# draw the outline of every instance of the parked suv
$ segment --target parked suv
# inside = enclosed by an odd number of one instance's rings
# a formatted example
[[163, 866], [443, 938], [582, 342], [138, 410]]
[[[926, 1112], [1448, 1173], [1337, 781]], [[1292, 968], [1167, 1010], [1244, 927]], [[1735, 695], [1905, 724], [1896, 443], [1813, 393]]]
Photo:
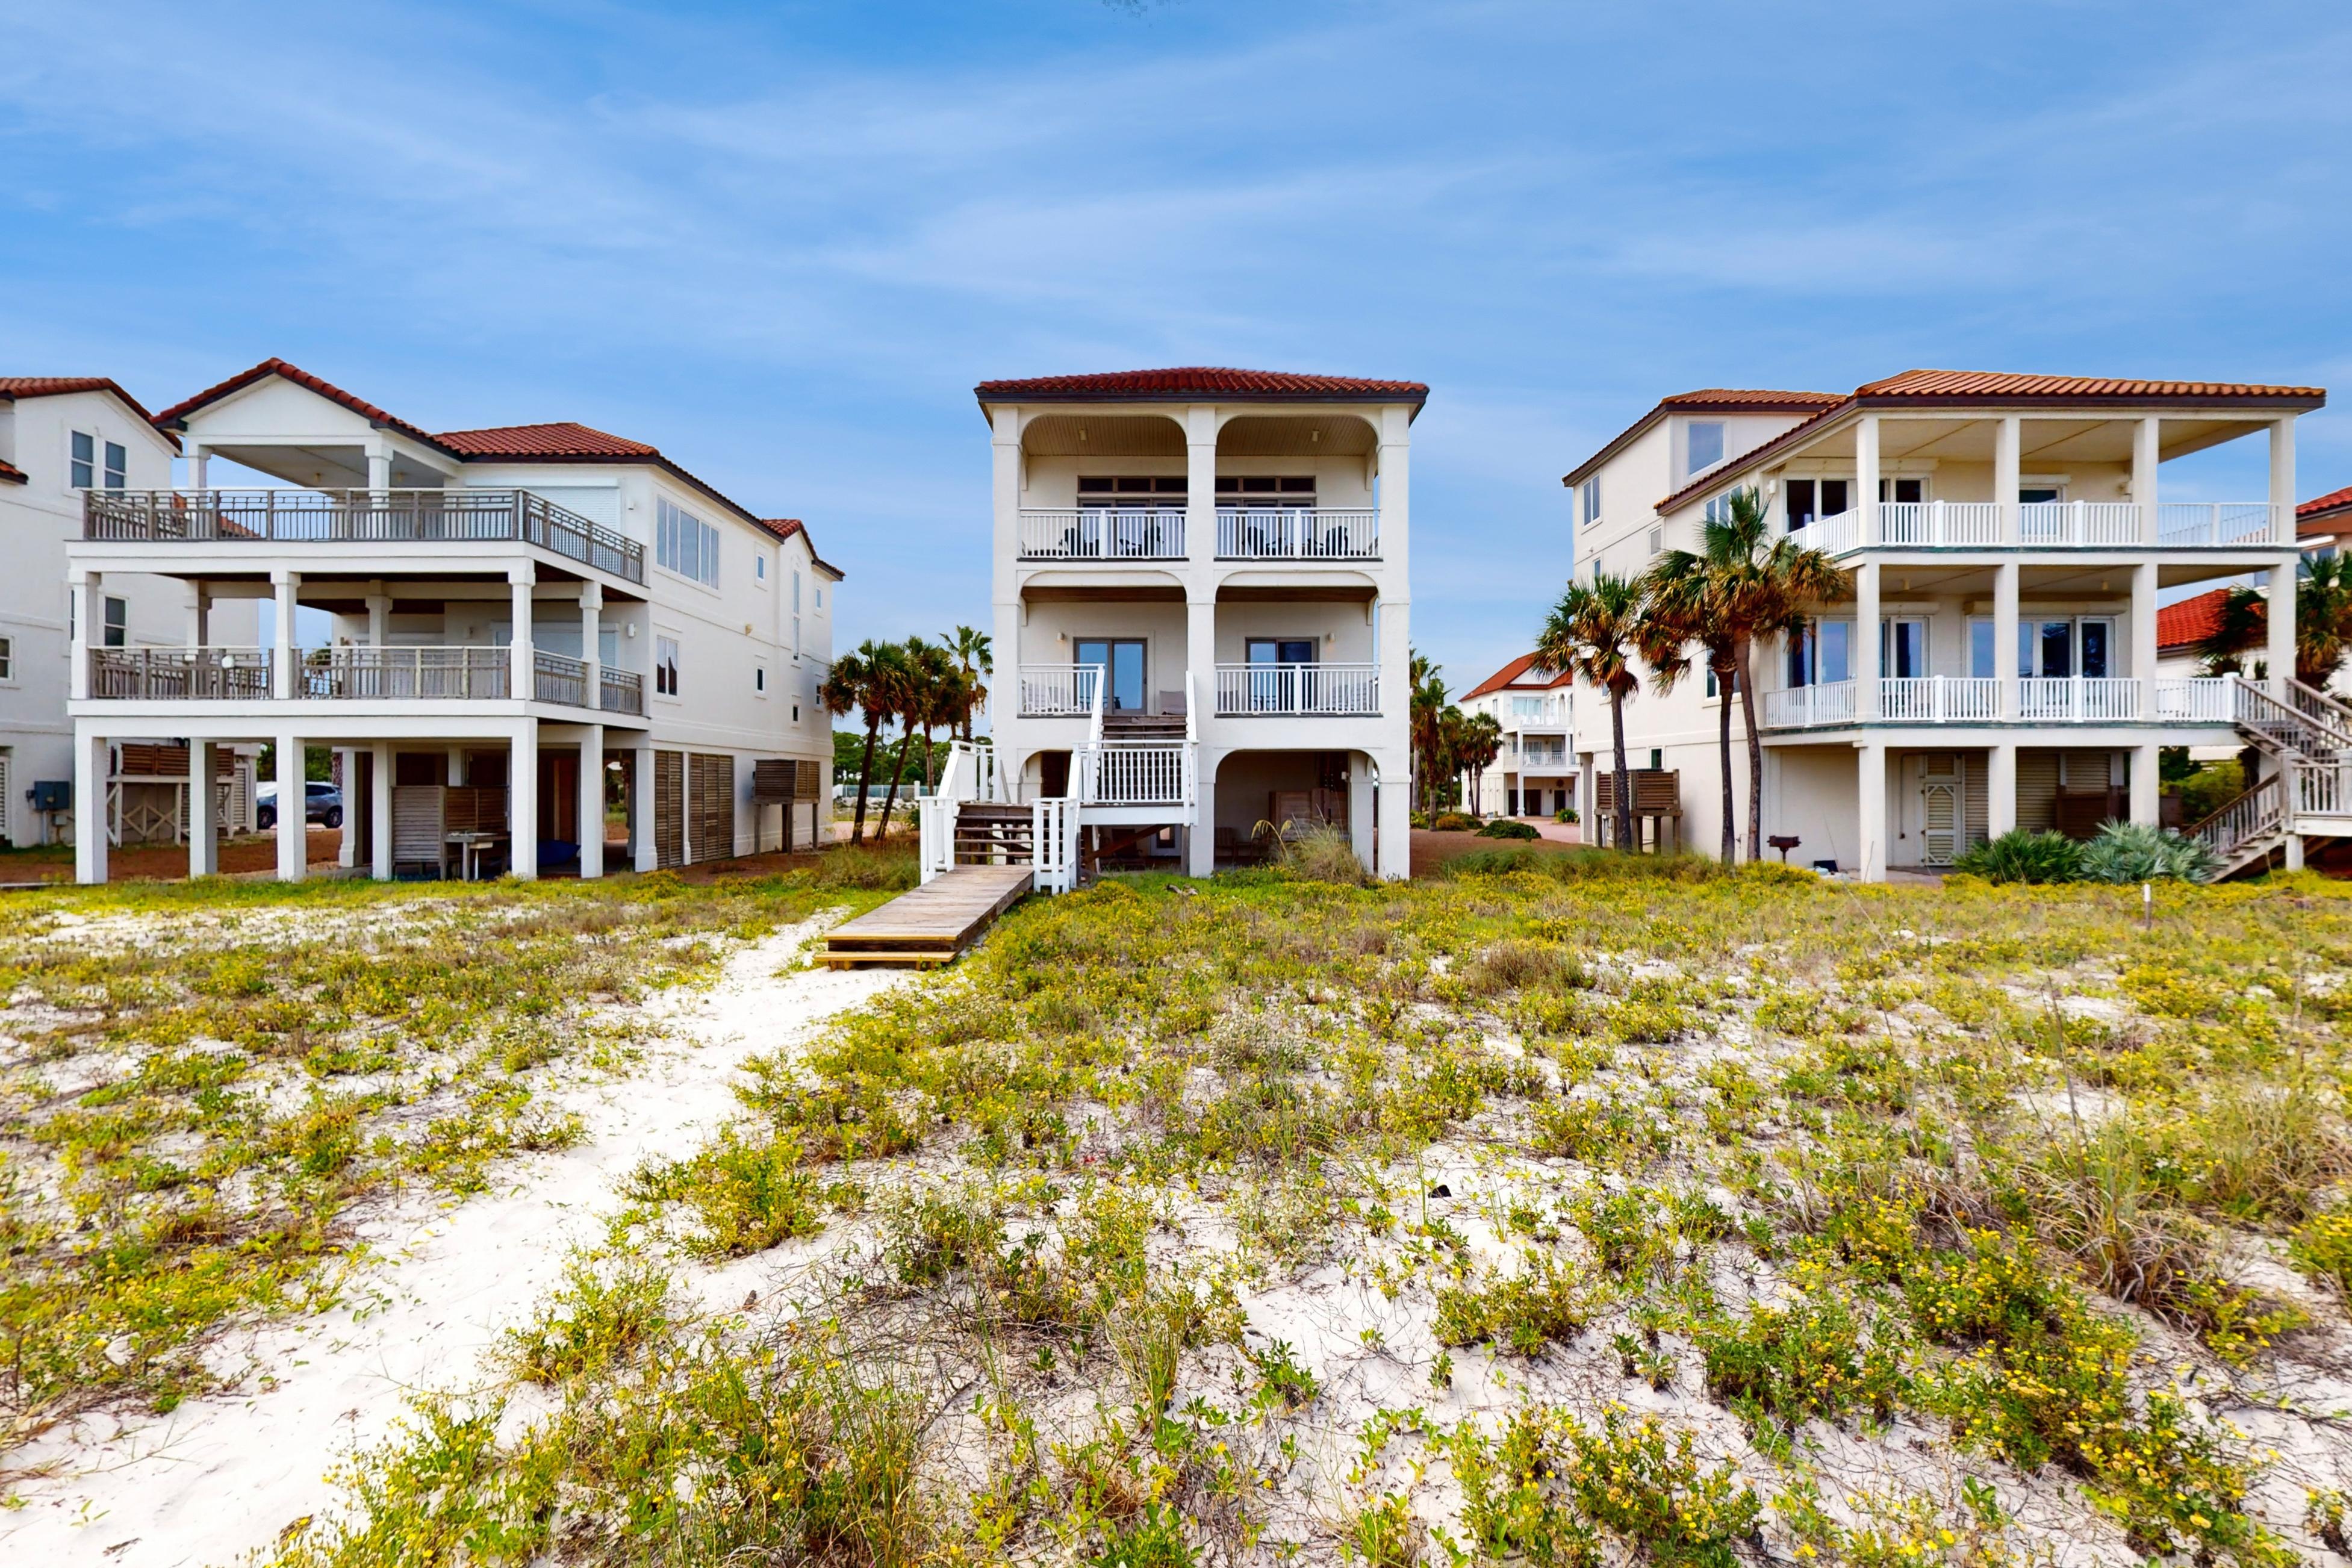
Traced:
[[[306, 784], [305, 820], [331, 828], [340, 828], [343, 821], [343, 800], [339, 786], [328, 782], [310, 782]], [[277, 785], [273, 782], [257, 785], [256, 792], [257, 827], [263, 831], [273, 830], [278, 821]]]

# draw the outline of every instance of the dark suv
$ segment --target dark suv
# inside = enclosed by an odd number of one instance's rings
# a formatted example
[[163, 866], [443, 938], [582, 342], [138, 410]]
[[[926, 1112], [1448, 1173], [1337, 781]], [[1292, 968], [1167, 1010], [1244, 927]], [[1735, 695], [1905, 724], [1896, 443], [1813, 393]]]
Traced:
[[[305, 820], [331, 828], [341, 828], [344, 816], [342, 797], [339, 786], [330, 782], [310, 782], [306, 784]], [[257, 827], [264, 832], [274, 829], [278, 821], [277, 785], [273, 783], [263, 783], [256, 790]]]

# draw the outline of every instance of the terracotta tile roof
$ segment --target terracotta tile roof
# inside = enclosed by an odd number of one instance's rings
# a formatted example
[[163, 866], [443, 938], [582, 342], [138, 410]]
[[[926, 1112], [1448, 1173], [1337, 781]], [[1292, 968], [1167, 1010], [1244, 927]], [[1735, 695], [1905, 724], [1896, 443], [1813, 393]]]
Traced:
[[2298, 534], [2327, 534], [2338, 531], [2340, 528], [2352, 527], [2352, 486], [2300, 503], [2296, 509]]
[[2326, 392], [2321, 387], [2066, 376], [1915, 369], [1864, 385], [1803, 422], [1695, 479], [1656, 504], [1655, 510], [1664, 513], [1720, 486], [1724, 476], [1804, 441], [1817, 426], [1865, 408], [1966, 406], [2146, 407], [2168, 404], [2205, 406], [2231, 402], [2299, 412], [2325, 405]]
[[1428, 386], [1419, 383], [1196, 366], [981, 382], [973, 390], [981, 403], [1024, 399], [1141, 401], [1201, 396], [1242, 400], [1291, 398], [1338, 401], [1411, 402], [1417, 407], [1427, 399]]
[[1721, 411], [1731, 412], [1812, 414], [1843, 402], [1845, 395], [1789, 390], [1718, 388], [1698, 389], [1667, 396], [1562, 479], [1571, 489], [1659, 421], [1675, 413]]
[[465, 458], [509, 458], [543, 460], [605, 460], [660, 457], [656, 447], [572, 422], [556, 422], [436, 433], [431, 439], [453, 453]]
[[[111, 395], [140, 418], [152, 422], [152, 417], [141, 403], [111, 378], [80, 376], [0, 376], [0, 401], [100, 391]], [[163, 432], [175, 448], [178, 445], [176, 437]]]
[[368, 419], [372, 423], [388, 427], [430, 445], [437, 445], [436, 438], [424, 430], [281, 359], [272, 357], [152, 416], [159, 427], [178, 426], [188, 414], [273, 374], [298, 384]]
[[0, 459], [0, 482], [27, 483], [26, 475], [9, 463]]
[[2218, 589], [2159, 607], [2158, 614], [2158, 644], [2159, 653], [2192, 647], [2211, 635], [2218, 626], [2221, 609], [2229, 594], [2226, 589]]
[[813, 562], [837, 580], [846, 575], [816, 553], [814, 539], [802, 521], [797, 519], [755, 519], [761, 527], [781, 541], [787, 541], [796, 536], [806, 538]]
[[[1519, 677], [1528, 672], [1534, 664], [1537, 655], [1530, 653], [1513, 659], [1489, 678], [1461, 696], [1458, 700], [1468, 700], [1518, 683]], [[1571, 684], [1573, 677], [1564, 672], [1552, 675], [1549, 679], [1527, 683], [1541, 689], [1550, 689]]]

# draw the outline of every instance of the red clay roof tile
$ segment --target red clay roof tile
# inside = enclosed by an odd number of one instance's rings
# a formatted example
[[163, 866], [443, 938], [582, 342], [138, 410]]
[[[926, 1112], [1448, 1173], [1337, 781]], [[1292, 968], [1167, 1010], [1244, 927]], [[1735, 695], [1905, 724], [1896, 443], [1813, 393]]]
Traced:
[[2200, 644], [2218, 628], [2221, 608], [2228, 595], [2227, 589], [2217, 589], [2160, 607], [2158, 612], [2158, 652], [2177, 650]]
[[274, 374], [378, 424], [393, 428], [429, 445], [437, 444], [432, 435], [375, 405], [281, 359], [272, 357], [152, 416], [159, 427], [173, 425], [193, 412]]
[[[1527, 673], [1535, 663], [1537, 656], [1532, 653], [1515, 658], [1485, 680], [1463, 695], [1458, 700], [1468, 700], [1518, 683], [1520, 676]], [[1551, 675], [1549, 679], [1531, 681], [1527, 684], [1549, 690], [1572, 682], [1572, 677], [1565, 672]]]
[[26, 475], [9, 463], [0, 459], [0, 481], [21, 483], [28, 482]]
[[556, 422], [436, 433], [431, 439], [464, 458], [554, 459], [616, 459], [659, 457], [658, 449], [649, 445], [613, 435], [573, 422]]
[[[110, 393], [143, 421], [152, 418], [143, 405], [111, 378], [81, 376], [0, 376], [0, 401], [89, 392]], [[177, 437], [163, 432], [176, 448]]]
[[1425, 402], [1429, 388], [1423, 383], [1194, 366], [981, 382], [973, 390], [982, 403], [1034, 398], [1052, 400], [1149, 400], [1206, 395], [1235, 399], [1295, 398], [1344, 401]]
[[2352, 524], [2352, 487], [2346, 488], [2299, 504], [2296, 510], [2298, 534], [2326, 534], [2335, 532], [2336, 524]]

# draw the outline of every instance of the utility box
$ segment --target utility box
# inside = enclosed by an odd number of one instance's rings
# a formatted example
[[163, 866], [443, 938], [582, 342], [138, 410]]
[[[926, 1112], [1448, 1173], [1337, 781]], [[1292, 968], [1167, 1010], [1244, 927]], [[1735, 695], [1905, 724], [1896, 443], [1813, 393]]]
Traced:
[[36, 781], [26, 794], [36, 813], [58, 813], [71, 811], [73, 805], [73, 785], [70, 780]]

